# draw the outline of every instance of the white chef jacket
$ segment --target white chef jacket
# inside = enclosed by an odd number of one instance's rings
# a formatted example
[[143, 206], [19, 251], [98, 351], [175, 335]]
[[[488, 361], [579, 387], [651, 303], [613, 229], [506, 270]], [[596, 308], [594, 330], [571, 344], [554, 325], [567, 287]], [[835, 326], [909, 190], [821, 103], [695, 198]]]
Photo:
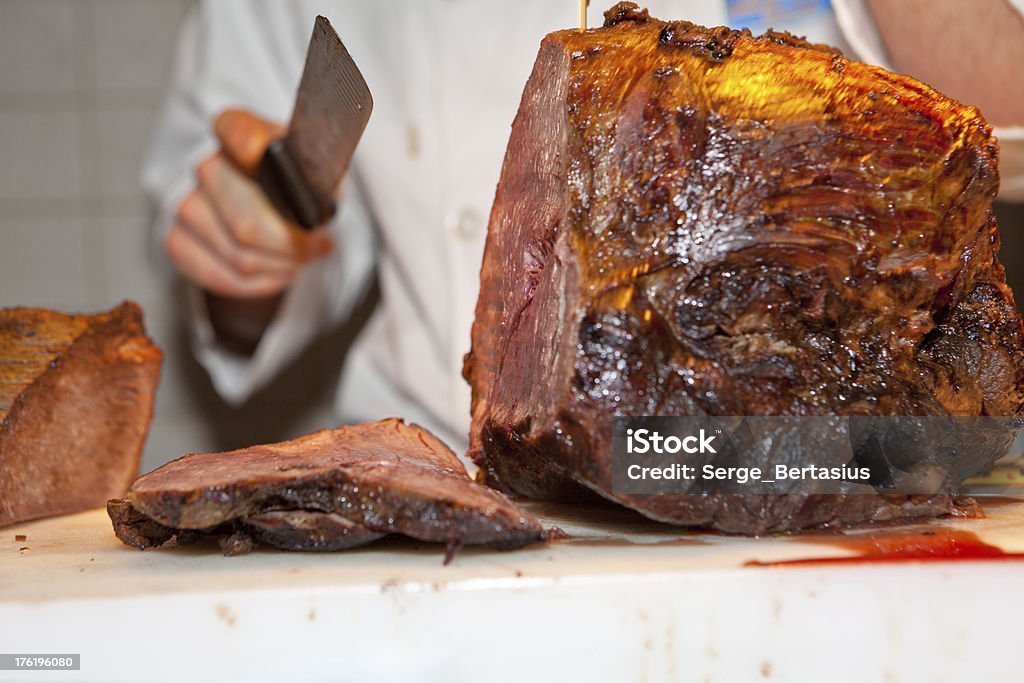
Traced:
[[[321, 13], [331, 19], [374, 93], [374, 112], [352, 163], [339, 212], [329, 226], [338, 247], [328, 258], [303, 268], [252, 357], [236, 356], [217, 345], [199, 297], [192, 297], [196, 354], [224, 399], [239, 404], [289, 362], [319, 331], [345, 322], [377, 267], [382, 301], [349, 354], [335, 400], [340, 419], [350, 422], [398, 415], [427, 426], [454, 445], [463, 446], [468, 431], [470, 392], [460, 374], [464, 352], [468, 350], [487, 220], [512, 123], [541, 38], [551, 30], [578, 25], [578, 3], [573, 0], [334, 0], [330, 1], [214, 0], [199, 3], [185, 20], [179, 40], [174, 75], [152, 151], [143, 167], [143, 184], [158, 205], [157, 235], [168, 229], [178, 203], [192, 186], [194, 165], [216, 149], [210, 122], [225, 107], [243, 107], [282, 123], [289, 118], [314, 17]], [[789, 17], [766, 11], [764, 21], [817, 41], [846, 46], [835, 23], [874, 61], [885, 62], [868, 15], [856, 0], [835, 0], [836, 17], [821, 0], [817, 11]], [[759, 0], [647, 0], [652, 15], [715, 26], [730, 23], [729, 8], [749, 11]], [[1024, 196], [1024, 169], [1020, 169], [1011, 182]], [[601, 22], [596, 5], [591, 10], [591, 25]], [[760, 0], [763, 6], [795, 4]]]

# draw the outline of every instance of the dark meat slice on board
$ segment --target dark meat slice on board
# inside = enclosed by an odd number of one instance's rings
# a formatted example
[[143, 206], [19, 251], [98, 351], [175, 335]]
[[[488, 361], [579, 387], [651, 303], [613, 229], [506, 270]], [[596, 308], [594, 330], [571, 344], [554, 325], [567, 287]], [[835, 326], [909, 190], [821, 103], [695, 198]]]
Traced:
[[451, 545], [489, 544], [506, 550], [545, 539], [540, 521], [498, 492], [473, 482], [452, 451], [426, 430], [395, 419], [319, 431], [284, 443], [257, 446], [224, 453], [186, 455], [136, 480], [126, 497], [132, 508], [150, 520], [173, 530], [209, 530], [241, 520], [240, 528], [260, 541], [284, 532], [281, 518], [256, 517], [262, 513], [300, 510], [335, 514], [364, 529], [378, 534], [399, 533], [420, 540]]

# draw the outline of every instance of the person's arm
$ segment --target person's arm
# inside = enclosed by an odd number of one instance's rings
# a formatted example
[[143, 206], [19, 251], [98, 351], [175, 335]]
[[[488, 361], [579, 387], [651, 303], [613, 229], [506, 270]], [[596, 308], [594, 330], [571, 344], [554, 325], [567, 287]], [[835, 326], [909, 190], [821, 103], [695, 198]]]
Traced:
[[960, 101], [977, 106], [991, 124], [998, 126], [1024, 126], [1024, 87], [1021, 80], [1024, 67], [1024, 17], [1005, 0], [866, 0], [894, 70], [911, 75], [931, 85], [941, 92]]
[[[282, 220], [249, 175], [269, 139], [282, 130], [269, 122], [286, 120], [291, 111], [312, 19], [290, 3], [231, 0], [214, 0], [197, 4], [180, 33], [173, 78], [153, 144], [143, 169], [143, 184], [158, 210], [153, 233], [161, 255], [190, 285], [190, 317], [195, 337], [194, 350], [222, 397], [231, 402], [241, 402], [291, 360], [323, 328], [343, 320], [364, 289], [372, 268], [374, 250], [368, 221], [359, 210], [358, 191], [348, 191], [349, 197], [329, 227], [336, 249], [325, 233], [306, 233]], [[219, 118], [220, 112], [243, 106], [249, 113], [236, 111]], [[226, 337], [241, 343], [225, 345]]]
[[179, 203], [170, 228], [163, 237], [163, 248], [175, 268], [190, 282], [204, 291], [211, 324], [221, 344], [239, 353], [251, 355], [276, 314], [286, 290], [306, 263], [324, 256], [333, 248], [330, 238], [323, 226], [309, 233], [283, 219], [254, 180], [261, 157], [268, 144], [283, 133], [283, 128], [243, 110], [227, 110], [219, 115], [212, 125], [221, 149], [195, 166], [196, 184]]

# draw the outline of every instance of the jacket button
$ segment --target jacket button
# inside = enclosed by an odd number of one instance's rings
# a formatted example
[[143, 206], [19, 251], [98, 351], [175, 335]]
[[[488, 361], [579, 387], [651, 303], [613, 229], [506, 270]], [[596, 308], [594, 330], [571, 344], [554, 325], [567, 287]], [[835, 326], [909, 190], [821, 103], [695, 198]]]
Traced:
[[456, 216], [452, 226], [452, 231], [455, 237], [461, 240], [468, 241], [478, 238], [483, 232], [485, 228], [485, 223], [480, 212], [474, 208], [470, 207], [462, 207]]

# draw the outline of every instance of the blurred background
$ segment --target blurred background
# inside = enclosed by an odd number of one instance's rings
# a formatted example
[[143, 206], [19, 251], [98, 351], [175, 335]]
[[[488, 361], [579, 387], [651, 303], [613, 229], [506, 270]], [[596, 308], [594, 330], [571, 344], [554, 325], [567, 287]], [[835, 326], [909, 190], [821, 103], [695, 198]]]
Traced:
[[[354, 330], [343, 330], [322, 340], [279, 380], [238, 410], [223, 404], [188, 351], [188, 336], [180, 324], [178, 291], [148, 240], [150, 215], [138, 183], [139, 169], [167, 79], [177, 28], [192, 0], [0, 0], [0, 306], [37, 306], [69, 311], [107, 310], [128, 297], [144, 306], [148, 331], [165, 352], [165, 364], [154, 421], [144, 457], [143, 471], [186, 452], [217, 450], [290, 437], [336, 423], [329, 406], [342, 355], [336, 349], [349, 343]], [[1024, 300], [1024, 206], [999, 206], [1004, 260], [1019, 302]]]
[[239, 410], [225, 405], [214, 393], [203, 370], [192, 359], [178, 313], [180, 302], [174, 281], [149, 242], [150, 212], [139, 185], [139, 170], [158, 112], [164, 84], [168, 77], [177, 29], [192, 0], [0, 0], [0, 307], [27, 306], [92, 312], [111, 308], [124, 299], [134, 300], [144, 307], [148, 332], [166, 353], [154, 420], [143, 460], [143, 472], [183, 453], [222, 449], [296, 435], [336, 423], [329, 406], [341, 359], [335, 349], [352, 335], [344, 333], [320, 340], [311, 355]]

